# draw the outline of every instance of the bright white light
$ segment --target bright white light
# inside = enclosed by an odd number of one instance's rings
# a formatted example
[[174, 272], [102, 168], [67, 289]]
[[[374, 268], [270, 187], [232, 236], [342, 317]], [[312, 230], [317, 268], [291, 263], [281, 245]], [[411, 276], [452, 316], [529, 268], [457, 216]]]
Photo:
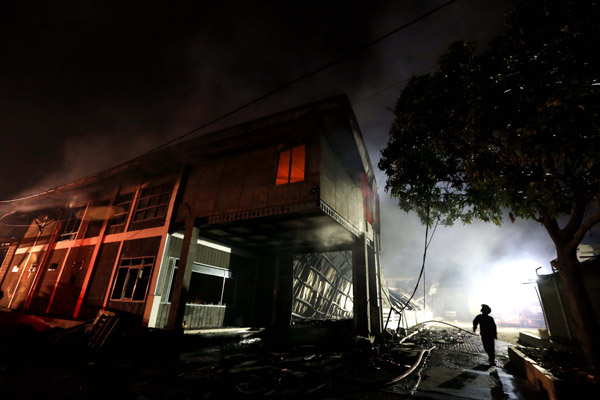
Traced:
[[522, 309], [532, 306], [539, 306], [539, 301], [535, 289], [536, 269], [540, 264], [532, 260], [523, 259], [494, 264], [483, 274], [474, 280], [472, 294], [469, 298], [469, 307], [472, 314], [478, 314], [482, 304], [488, 304], [492, 309], [492, 315], [501, 323], [519, 325], [519, 315]]
[[211, 242], [204, 240], [199, 239], [198, 238], [197, 243], [201, 245], [219, 250], [227, 253], [231, 253], [231, 248], [212, 242]]
[[505, 286], [523, 285], [523, 283], [535, 281], [536, 277], [535, 271], [539, 264], [530, 260], [517, 260], [509, 262], [497, 264], [494, 266], [490, 277], [498, 284]]
[[[215, 249], [221, 251], [228, 253], [231, 253], [231, 248], [226, 246], [222, 245], [216, 243], [201, 239], [197, 239], [197, 244]], [[183, 239], [184, 235], [180, 233], [176, 232], [171, 235], [176, 238]]]

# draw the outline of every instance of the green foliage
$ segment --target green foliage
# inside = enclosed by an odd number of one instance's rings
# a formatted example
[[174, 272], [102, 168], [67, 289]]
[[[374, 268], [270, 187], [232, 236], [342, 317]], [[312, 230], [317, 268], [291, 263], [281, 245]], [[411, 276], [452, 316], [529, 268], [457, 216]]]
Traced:
[[508, 17], [505, 31], [482, 53], [477, 53], [474, 43], [457, 42], [439, 59], [437, 72], [413, 78], [406, 86], [395, 106], [395, 118], [386, 148], [382, 150], [379, 166], [387, 175], [386, 188], [405, 211], [416, 211], [424, 222], [429, 207], [431, 219], [438, 219], [447, 225], [459, 220], [468, 223], [474, 218], [501, 224], [504, 208], [517, 217], [539, 219], [573, 213], [575, 207], [583, 208], [597, 201], [600, 187], [600, 66], [598, 52], [600, 40], [600, 5], [591, 1], [530, 0], [516, 2]]

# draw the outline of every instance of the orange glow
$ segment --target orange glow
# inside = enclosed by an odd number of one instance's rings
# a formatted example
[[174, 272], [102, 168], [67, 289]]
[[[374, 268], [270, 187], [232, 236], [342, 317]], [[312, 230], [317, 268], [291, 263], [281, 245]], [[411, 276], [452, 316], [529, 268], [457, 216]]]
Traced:
[[306, 152], [305, 145], [300, 145], [290, 149], [280, 152], [275, 185], [278, 185], [301, 181], [304, 181], [305, 167], [305, 154]]
[[300, 145], [292, 149], [292, 158], [290, 174], [290, 182], [304, 181], [305, 163], [305, 145]]
[[289, 179], [290, 163], [290, 156], [291, 152], [289, 149], [284, 151], [280, 152], [276, 180], [276, 185], [288, 183]]
[[364, 217], [365, 221], [368, 221], [371, 225], [373, 222], [373, 202], [374, 194], [372, 188], [368, 179], [365, 173], [361, 171], [360, 176], [360, 181], [362, 190], [363, 198], [363, 203]]

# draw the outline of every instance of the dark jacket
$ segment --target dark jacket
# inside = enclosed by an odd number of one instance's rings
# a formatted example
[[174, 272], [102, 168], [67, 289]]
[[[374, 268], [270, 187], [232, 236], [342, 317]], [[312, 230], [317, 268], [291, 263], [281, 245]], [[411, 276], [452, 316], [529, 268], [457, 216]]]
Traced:
[[497, 339], [497, 330], [496, 325], [494, 320], [491, 316], [484, 314], [478, 314], [473, 321], [473, 330], [475, 331], [478, 325], [480, 325], [480, 333], [483, 338], [493, 338]]

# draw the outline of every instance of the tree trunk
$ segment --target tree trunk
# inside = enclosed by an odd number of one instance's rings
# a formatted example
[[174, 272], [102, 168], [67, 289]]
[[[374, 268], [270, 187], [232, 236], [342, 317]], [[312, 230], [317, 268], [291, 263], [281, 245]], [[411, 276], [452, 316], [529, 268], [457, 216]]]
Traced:
[[600, 338], [600, 327], [589, 296], [585, 286], [580, 263], [577, 259], [575, 250], [570, 250], [557, 248], [558, 258], [558, 267], [562, 283], [563, 283], [564, 294], [571, 312], [575, 326], [575, 333], [585, 357], [590, 366], [596, 368], [600, 368], [600, 343], [597, 338]]

